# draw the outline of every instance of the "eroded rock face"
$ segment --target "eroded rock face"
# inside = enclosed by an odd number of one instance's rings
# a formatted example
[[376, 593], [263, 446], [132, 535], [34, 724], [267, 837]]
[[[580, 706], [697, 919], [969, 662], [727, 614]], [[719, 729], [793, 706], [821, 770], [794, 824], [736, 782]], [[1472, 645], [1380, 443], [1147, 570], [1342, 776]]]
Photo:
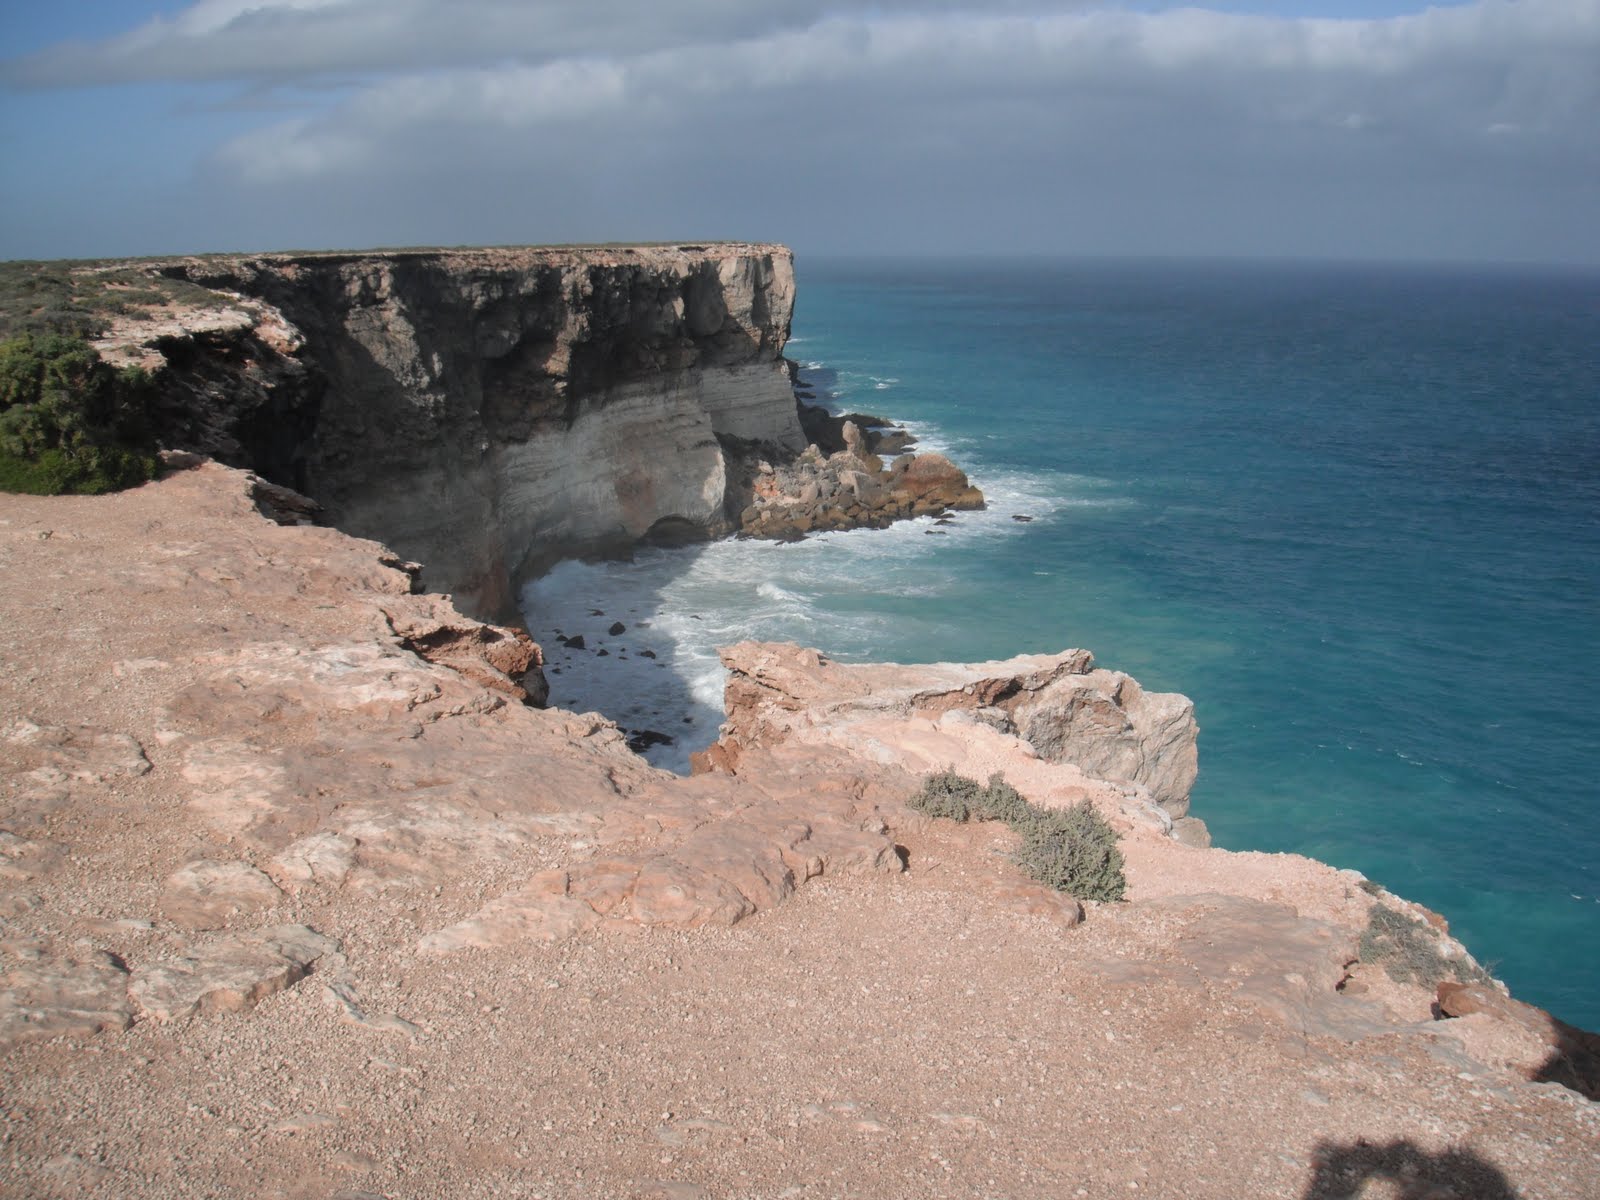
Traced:
[[1045, 761], [1073, 764], [1093, 778], [1131, 785], [1146, 794], [1173, 821], [1187, 816], [1189, 794], [1197, 774], [1197, 727], [1191, 702], [1181, 695], [1148, 693], [1123, 673], [1094, 668], [1092, 655], [1082, 649], [981, 664], [845, 665], [794, 645], [747, 642], [725, 649], [720, 656], [730, 674], [726, 687], [727, 722], [718, 742], [699, 760], [703, 768], [735, 768], [748, 748], [778, 745], [798, 730], [815, 730], [822, 722], [844, 726], [873, 717], [934, 718], [956, 711], [993, 729], [1022, 739]]
[[565, 553], [639, 538], [662, 524], [703, 537], [727, 531], [725, 437], [796, 452], [804, 446], [783, 354], [795, 295], [791, 254], [781, 246], [721, 242], [705, 246], [549, 248], [231, 257], [163, 261], [150, 267], [220, 291], [216, 314], [193, 313], [159, 345], [131, 323], [101, 345], [107, 355], [164, 361], [165, 433], [172, 444], [254, 468], [321, 501], [327, 520], [350, 533], [379, 537], [425, 567], [428, 586], [452, 590], [465, 612], [501, 619], [514, 615], [513, 580]]
[[450, 667], [475, 682], [537, 707], [548, 699], [549, 685], [542, 672], [543, 658], [541, 650], [523, 630], [469, 621], [435, 596], [422, 595], [398, 599], [384, 606], [384, 613], [402, 645], [426, 660]]
[[788, 540], [813, 532], [862, 528], [881, 528], [896, 520], [984, 508], [984, 496], [948, 458], [932, 453], [902, 455], [886, 467], [882, 459], [867, 448], [867, 442], [852, 421], [844, 421], [843, 448], [829, 455], [813, 445], [793, 460], [776, 466], [760, 461], [746, 483], [750, 501], [740, 510], [739, 531], [753, 537]]
[[1565, 1024], [1543, 1010], [1514, 999], [1492, 984], [1448, 982], [1437, 985], [1436, 1002], [1441, 1017], [1454, 1019], [1476, 1016], [1526, 1032], [1548, 1048], [1548, 1055], [1532, 1075], [1538, 1080], [1556, 1082], [1593, 1100], [1600, 1100], [1600, 1035]]

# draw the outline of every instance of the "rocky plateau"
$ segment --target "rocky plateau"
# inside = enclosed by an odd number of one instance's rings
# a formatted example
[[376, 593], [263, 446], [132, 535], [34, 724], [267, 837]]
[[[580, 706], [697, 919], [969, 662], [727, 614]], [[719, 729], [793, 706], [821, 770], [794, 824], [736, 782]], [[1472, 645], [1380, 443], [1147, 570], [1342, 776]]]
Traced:
[[[541, 650], [515, 625], [491, 623], [520, 574], [575, 546], [694, 530], [794, 536], [838, 518], [865, 524], [977, 502], [953, 465], [882, 457], [907, 447], [891, 428], [799, 411], [781, 355], [794, 283], [782, 247], [613, 248], [170, 260], [163, 268], [235, 293], [238, 316], [108, 336], [107, 347], [157, 355], [189, 447], [270, 471], [172, 453], [163, 479], [112, 497], [0, 497], [0, 1110], [0, 1194], [35, 1197], [457, 1198], [1196, 1197], [1574, 1198], [1598, 1194], [1600, 1044], [1506, 993], [1430, 913], [1354, 873], [1296, 856], [1215, 849], [1188, 801], [1199, 764], [1195, 710], [1073, 650], [981, 663], [846, 665], [799, 645], [727, 646], [726, 724], [686, 778], [651, 767], [604, 716], [545, 707]], [[1013, 860], [1018, 836], [1000, 822], [934, 820], [909, 803], [930, 773], [1003, 777], [1041, 808], [1089, 804], [1121, 834], [1127, 900], [1083, 901], [1030, 880]]]
[[[1592, 1041], [1487, 984], [1447, 990], [1397, 981], [1361, 957], [1361, 935], [1378, 907], [1420, 921], [1443, 962], [1471, 963], [1434, 917], [1352, 875], [1302, 858], [1207, 849], [1185, 807], [1196, 764], [1193, 710], [1182, 697], [1150, 694], [1080, 651], [973, 665], [845, 666], [793, 645], [730, 646], [727, 726], [691, 778], [651, 769], [604, 717], [531, 707], [519, 680], [538, 654], [516, 631], [484, 626], [417, 588], [415, 567], [378, 544], [323, 527], [281, 523], [283, 494], [244, 472], [205, 462], [118, 497], [0, 499], [5, 674], [0, 679], [0, 1039], [6, 1051], [0, 1190], [27, 1196], [457, 1197], [462, 1196], [1344, 1196], [1399, 1181], [1416, 1195], [1570, 1197], [1591, 1194], [1599, 1142]], [[922, 776], [949, 767], [981, 779], [997, 771], [1043, 806], [1089, 800], [1122, 832], [1130, 892], [1125, 904], [1085, 904], [1030, 882], [1012, 863], [1004, 827], [929, 819], [906, 805]]]

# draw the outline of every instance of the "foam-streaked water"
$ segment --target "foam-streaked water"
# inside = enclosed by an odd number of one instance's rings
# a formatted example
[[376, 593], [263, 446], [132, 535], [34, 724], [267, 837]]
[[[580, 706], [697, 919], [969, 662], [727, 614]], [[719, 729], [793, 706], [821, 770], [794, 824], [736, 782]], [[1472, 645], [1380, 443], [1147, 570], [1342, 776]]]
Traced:
[[[792, 356], [842, 407], [891, 413], [965, 466], [992, 501], [939, 530], [926, 520], [786, 545], [740, 542], [641, 554], [633, 564], [563, 565], [528, 591], [529, 623], [555, 662], [553, 699], [677, 738], [651, 755], [675, 767], [716, 733], [722, 685], [713, 647], [746, 637], [803, 641], [845, 660], [975, 660], [1082, 645], [1151, 686], [1193, 696], [1203, 729], [1196, 807], [1225, 847], [1295, 850], [1360, 870], [1449, 916], [1457, 933], [1523, 996], [1581, 1024], [1600, 1025], [1600, 836], [1589, 817], [1600, 796], [1600, 426], [1600, 276], [1578, 273], [1180, 264], [802, 264]], [[564, 657], [552, 631], [583, 633], [590, 649]]]

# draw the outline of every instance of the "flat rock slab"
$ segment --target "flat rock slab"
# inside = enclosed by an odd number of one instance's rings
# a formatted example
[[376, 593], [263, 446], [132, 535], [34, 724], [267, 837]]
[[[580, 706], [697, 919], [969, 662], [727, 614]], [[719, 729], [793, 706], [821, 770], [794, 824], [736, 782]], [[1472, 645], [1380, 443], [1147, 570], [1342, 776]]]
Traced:
[[30, 750], [47, 764], [64, 770], [71, 779], [82, 782], [103, 782], [122, 777], [137, 777], [152, 769], [139, 742], [130, 735], [88, 726], [49, 726], [22, 720], [14, 723], [4, 736], [11, 746]]
[[351, 870], [358, 842], [355, 838], [324, 831], [298, 840], [267, 864], [266, 872], [279, 887], [292, 893], [314, 886], [340, 887]]
[[160, 903], [163, 914], [178, 925], [191, 930], [217, 929], [228, 925], [234, 918], [274, 906], [286, 898], [266, 874], [242, 861], [218, 861], [206, 860], [189, 864], [171, 875], [166, 881]]
[[124, 1030], [132, 1023], [132, 1008], [127, 993], [128, 971], [121, 961], [111, 954], [92, 950], [60, 955], [32, 946], [6, 948], [4, 972], [0, 977], [0, 1047], [61, 1036], [88, 1036], [106, 1030]]
[[128, 991], [142, 1012], [165, 1023], [200, 1014], [246, 1011], [268, 996], [294, 985], [307, 975], [319, 958], [337, 953], [341, 943], [301, 925], [285, 925], [238, 936], [218, 939], [185, 955], [168, 959], [136, 971]]
[[139, 741], [127, 734], [85, 725], [42, 725], [26, 719], [16, 721], [0, 735], [0, 818], [14, 829], [34, 828], [87, 791], [107, 792], [112, 785], [147, 774], [152, 768]]

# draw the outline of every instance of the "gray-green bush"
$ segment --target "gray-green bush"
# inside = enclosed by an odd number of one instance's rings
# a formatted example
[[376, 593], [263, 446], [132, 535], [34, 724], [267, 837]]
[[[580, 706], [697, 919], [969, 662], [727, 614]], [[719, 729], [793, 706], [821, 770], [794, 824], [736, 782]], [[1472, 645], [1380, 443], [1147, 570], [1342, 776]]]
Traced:
[[963, 823], [974, 815], [981, 789], [976, 781], [947, 770], [928, 776], [918, 793], [909, 801], [910, 805], [932, 817], [951, 819]]
[[1359, 959], [1364, 963], [1381, 965], [1390, 978], [1402, 983], [1415, 982], [1431, 987], [1450, 978], [1465, 982], [1487, 982], [1491, 976], [1471, 962], [1446, 958], [1441, 951], [1438, 937], [1426, 923], [1405, 915], [1382, 904], [1374, 904], [1370, 910], [1368, 925], [1359, 942]]
[[1066, 809], [1046, 809], [1033, 805], [997, 773], [981, 788], [976, 781], [947, 770], [929, 776], [908, 804], [930, 816], [962, 821], [971, 819], [1004, 821], [1021, 836], [1021, 845], [1013, 858], [1034, 880], [1082, 899], [1113, 901], [1126, 897], [1125, 861], [1117, 845], [1119, 835], [1086, 800]]
[[1123, 900], [1126, 893], [1125, 860], [1117, 847], [1118, 835], [1087, 800], [1062, 810], [1040, 810], [1019, 828], [1023, 841], [1014, 859], [1034, 878], [1047, 885], [1085, 899], [1109, 901]]

